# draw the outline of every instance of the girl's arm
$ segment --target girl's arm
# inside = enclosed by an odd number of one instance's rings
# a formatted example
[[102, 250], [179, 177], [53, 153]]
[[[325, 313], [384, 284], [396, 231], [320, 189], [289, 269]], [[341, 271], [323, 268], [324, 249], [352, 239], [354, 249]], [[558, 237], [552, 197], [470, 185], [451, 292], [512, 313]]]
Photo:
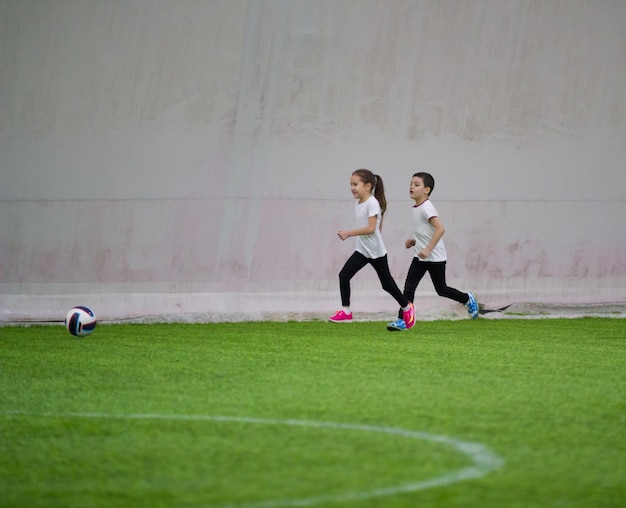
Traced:
[[356, 236], [372, 234], [376, 231], [377, 215], [369, 217], [367, 226], [359, 229], [351, 230], [339, 230], [337, 234], [340, 239], [344, 240], [352, 236]]
[[443, 236], [445, 232], [445, 228], [437, 216], [429, 218], [429, 223], [433, 226], [434, 230], [433, 236], [427, 246], [418, 253], [418, 257], [423, 259], [429, 256], [432, 250]]

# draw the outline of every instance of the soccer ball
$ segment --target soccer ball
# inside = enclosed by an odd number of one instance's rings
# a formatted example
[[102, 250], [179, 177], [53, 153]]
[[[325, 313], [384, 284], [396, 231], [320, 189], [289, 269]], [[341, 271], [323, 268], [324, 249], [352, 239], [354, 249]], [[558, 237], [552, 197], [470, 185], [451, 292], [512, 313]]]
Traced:
[[65, 319], [65, 325], [68, 331], [73, 335], [79, 337], [83, 337], [89, 335], [95, 329], [97, 321], [94, 312], [90, 309], [84, 306], [76, 306], [69, 310]]

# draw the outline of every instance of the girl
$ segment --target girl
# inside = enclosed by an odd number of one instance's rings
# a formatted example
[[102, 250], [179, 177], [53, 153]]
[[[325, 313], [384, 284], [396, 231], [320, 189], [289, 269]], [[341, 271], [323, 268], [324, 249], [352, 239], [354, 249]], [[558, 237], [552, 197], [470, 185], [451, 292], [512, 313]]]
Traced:
[[[464, 293], [447, 285], [445, 275], [447, 256], [445, 247], [442, 239], [445, 229], [430, 198], [435, 185], [434, 178], [428, 172], [418, 172], [413, 175], [410, 185], [410, 197], [414, 200], [415, 204], [412, 209], [412, 220], [413, 238], [407, 239], [405, 243], [406, 248], [414, 248], [415, 254], [406, 277], [404, 289], [404, 296], [413, 303], [417, 286], [425, 274], [429, 273], [435, 289], [438, 295], [459, 302], [465, 306], [472, 319], [477, 319], [479, 312], [479, 308], [473, 293]], [[403, 312], [399, 311], [399, 320], [388, 324], [387, 329], [391, 331], [402, 330], [408, 328], [403, 321]]]
[[386, 250], [381, 235], [383, 214], [386, 210], [386, 202], [382, 178], [366, 169], [358, 169], [352, 173], [350, 182], [352, 194], [356, 200], [356, 219], [357, 229], [351, 230], [339, 230], [337, 234], [341, 241], [356, 235], [356, 250], [347, 261], [339, 274], [340, 291], [343, 308], [328, 319], [333, 322], [343, 323], [352, 321], [352, 313], [350, 307], [350, 298], [351, 294], [350, 281], [354, 275], [366, 265], [371, 264], [376, 271], [383, 289], [391, 295], [400, 305], [406, 328], [411, 328], [414, 324], [414, 306], [399, 289], [392, 277], [389, 269]]

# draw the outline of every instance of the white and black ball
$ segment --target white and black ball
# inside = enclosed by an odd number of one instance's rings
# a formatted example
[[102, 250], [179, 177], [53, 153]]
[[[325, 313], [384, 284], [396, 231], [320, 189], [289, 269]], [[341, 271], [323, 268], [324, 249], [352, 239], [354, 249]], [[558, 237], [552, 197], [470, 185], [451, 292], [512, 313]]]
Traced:
[[87, 307], [83, 306], [76, 306], [69, 310], [66, 316], [65, 325], [70, 334], [79, 337], [84, 337], [92, 333], [96, 326], [97, 322], [96, 317], [93, 311]]

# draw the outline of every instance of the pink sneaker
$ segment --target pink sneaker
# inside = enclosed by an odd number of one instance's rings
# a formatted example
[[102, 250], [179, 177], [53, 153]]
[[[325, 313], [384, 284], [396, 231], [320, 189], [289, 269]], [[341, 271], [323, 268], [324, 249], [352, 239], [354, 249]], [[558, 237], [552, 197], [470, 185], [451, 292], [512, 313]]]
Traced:
[[352, 313], [348, 314], [346, 313], [342, 310], [338, 311], [334, 315], [329, 318], [329, 321], [337, 323], [351, 323], [352, 321]]
[[409, 302], [409, 310], [407, 311], [403, 311], [403, 318], [407, 329], [409, 329], [413, 327], [415, 323], [415, 312], [413, 303]]

